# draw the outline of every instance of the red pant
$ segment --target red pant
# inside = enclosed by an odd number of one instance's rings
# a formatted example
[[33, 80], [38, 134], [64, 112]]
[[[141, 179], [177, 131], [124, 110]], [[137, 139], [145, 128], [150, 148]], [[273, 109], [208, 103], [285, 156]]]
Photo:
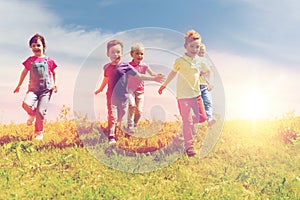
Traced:
[[207, 119], [206, 113], [202, 98], [200, 95], [197, 99], [198, 103], [200, 116], [199, 121], [199, 123], [205, 122]]

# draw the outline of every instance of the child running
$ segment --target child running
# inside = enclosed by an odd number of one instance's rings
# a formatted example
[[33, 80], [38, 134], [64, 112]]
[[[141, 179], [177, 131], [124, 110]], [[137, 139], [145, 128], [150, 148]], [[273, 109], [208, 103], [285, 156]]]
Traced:
[[147, 80], [159, 82], [164, 82], [164, 76], [160, 74], [155, 76], [148, 76], [141, 74], [129, 64], [122, 61], [123, 53], [123, 45], [120, 41], [116, 40], [112, 40], [107, 43], [107, 55], [110, 59], [112, 61], [104, 66], [104, 77], [102, 82], [99, 88], [94, 93], [96, 94], [101, 93], [107, 84], [108, 86], [106, 94], [108, 114], [108, 140], [110, 145], [116, 144], [116, 126], [120, 126], [123, 118], [128, 108], [128, 77], [133, 76], [141, 80]]
[[[144, 104], [144, 81], [132, 76], [129, 76], [128, 79], [129, 100], [128, 115], [128, 132], [130, 133], [134, 133], [134, 128], [136, 128], [141, 116]], [[130, 54], [133, 59], [132, 60], [129, 64], [135, 68], [138, 72], [142, 74], [146, 74], [146, 72], [152, 76], [155, 76], [156, 74], [147, 64], [143, 62], [144, 56], [144, 47], [142, 43], [137, 43], [133, 45], [132, 45]]]
[[201, 66], [200, 83], [200, 87], [201, 95], [203, 102], [207, 118], [209, 128], [210, 127], [212, 127], [214, 123], [215, 125], [216, 120], [213, 117], [213, 112], [211, 94], [210, 92], [213, 88], [213, 86], [212, 86], [210, 81], [212, 73], [212, 69], [209, 64], [205, 57], [206, 49], [205, 43], [204, 45], [202, 42], [200, 49], [200, 53], [199, 51], [198, 55], [201, 59]]
[[27, 125], [32, 125], [35, 119], [35, 140], [43, 140], [44, 118], [47, 111], [47, 107], [51, 97], [53, 90], [56, 94], [57, 90], [56, 82], [57, 76], [56, 69], [57, 65], [54, 60], [49, 57], [45, 55], [46, 44], [43, 36], [39, 34], [35, 34], [29, 41], [29, 45], [34, 55], [28, 58], [23, 62], [24, 68], [22, 72], [17, 86], [14, 91], [14, 93], [18, 93], [23, 82], [29, 71], [29, 84], [27, 93], [22, 104], [22, 106], [29, 116], [27, 121]]
[[[196, 57], [200, 51], [201, 41], [201, 37], [199, 33], [194, 30], [189, 30], [185, 35], [185, 39], [184, 48], [186, 49], [186, 53], [181, 57], [177, 59], [174, 64], [173, 69], [168, 76], [166, 80], [159, 89], [158, 93], [162, 95], [162, 92], [173, 78], [178, 74], [176, 90], [176, 94], [180, 113], [183, 123], [183, 131], [185, 151], [188, 156], [194, 156], [196, 153], [194, 149], [193, 135], [196, 134], [194, 123], [198, 123], [200, 119], [199, 104], [202, 103], [199, 86], [200, 66], [200, 59]], [[194, 114], [194, 118], [191, 117], [191, 110]]]

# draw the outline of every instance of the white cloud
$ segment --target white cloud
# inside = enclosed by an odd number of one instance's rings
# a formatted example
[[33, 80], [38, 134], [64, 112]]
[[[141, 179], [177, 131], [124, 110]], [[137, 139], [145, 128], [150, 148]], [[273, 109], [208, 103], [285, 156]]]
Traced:
[[0, 37], [0, 43], [8, 45], [24, 46], [24, 38], [28, 38], [32, 35], [37, 32], [43, 32], [49, 29], [49, 25], [54, 26], [59, 25], [59, 18], [44, 8], [40, 5], [36, 3], [28, 1], [24, 2], [25, 1], [14, 0], [10, 1], [0, 0], [1, 7], [0, 8], [0, 15], [1, 17], [0, 26], [2, 30], [1, 33], [2, 37]]
[[245, 2], [250, 5], [255, 7], [268, 15], [272, 16], [279, 19], [280, 18], [284, 18], [295, 21], [300, 21], [300, 17], [299, 13], [300, 3], [298, 0], [287, 0], [283, 1], [265, 0], [242, 0]]
[[[73, 27], [62, 25], [59, 17], [47, 9], [40, 1], [0, 0], [1, 7], [0, 10], [0, 47], [1, 63], [0, 84], [1, 88], [0, 99], [0, 122], [6, 122], [13, 121], [17, 123], [25, 121], [26, 114], [21, 109], [21, 102], [26, 91], [26, 82], [23, 83], [22, 91], [18, 94], [11, 94], [17, 83], [22, 69], [21, 62], [32, 54], [28, 46], [28, 41], [31, 36], [37, 32], [41, 33], [45, 36], [47, 44], [47, 54], [55, 59], [59, 65], [58, 74], [58, 78], [59, 93], [54, 95], [51, 101], [51, 109], [48, 113], [49, 118], [55, 119], [60, 107], [64, 104], [72, 107], [73, 99], [74, 86], [80, 67], [88, 56], [93, 56], [98, 60], [90, 63], [96, 63], [102, 59], [108, 61], [105, 54], [98, 49], [105, 40], [112, 36], [112, 34], [102, 34], [101, 30], [87, 31], [79, 27]], [[277, 112], [287, 113], [290, 109], [295, 109], [299, 110], [298, 103], [300, 100], [295, 91], [299, 86], [297, 80], [300, 76], [298, 71], [291, 71], [278, 63], [260, 58], [246, 57], [242, 55], [236, 55], [229, 53], [221, 53], [217, 51], [210, 51], [209, 55], [215, 63], [220, 74], [225, 88], [226, 100], [228, 107], [227, 111], [230, 118], [234, 118], [239, 117], [236, 107], [241, 99], [241, 95], [245, 94], [250, 87], [255, 83], [263, 93], [267, 93], [271, 98], [273, 104], [278, 106], [273, 109]], [[136, 40], [144, 40], [145, 46], [150, 47], [158, 47], [162, 46], [161, 51], [155, 48], [150, 50], [145, 59], [156, 64], [162, 64], [167, 67], [171, 67], [174, 55], [168, 55], [171, 53], [162, 49], [170, 49], [177, 52], [182, 50], [182, 37], [177, 35], [180, 33], [174, 33], [175, 38], [165, 38], [164, 41], [155, 38], [155, 39], [149, 42], [143, 34], [133, 37], [131, 34], [123, 35], [127, 50], [130, 44]], [[268, 44], [256, 40], [255, 45], [268, 48]], [[178, 40], [178, 47], [171, 42]], [[113, 1], [101, 1], [108, 5]], [[168, 36], [170, 37], [168, 30], [166, 30]], [[101, 63], [95, 67], [101, 67]], [[97, 48], [97, 52], [93, 51]]]
[[51, 57], [59, 64], [58, 73], [58, 81], [59, 93], [54, 95], [51, 101], [51, 104], [54, 110], [48, 113], [49, 118], [55, 119], [59, 110], [64, 103], [68, 106], [72, 106], [74, 85], [81, 65], [84, 60], [97, 45], [105, 40], [111, 34], [102, 34], [100, 30], [86, 31], [78, 27], [66, 27], [62, 25], [59, 17], [46, 8], [41, 1], [24, 1], [14, 0], [10, 1], [0, 0], [0, 19], [0, 43], [1, 63], [2, 63], [0, 76], [1, 76], [0, 110], [6, 117], [2, 119], [6, 122], [14, 121], [15, 122], [21, 122], [25, 120], [26, 115], [20, 106], [25, 94], [28, 81], [28, 76], [23, 83], [20, 94], [11, 94], [17, 84], [21, 71], [23, 67], [21, 63], [32, 54], [28, 44], [30, 37], [36, 33], [40, 33], [45, 37], [47, 45], [46, 53]]
[[239, 1], [235, 0], [226, 0], [222, 3], [231, 4], [233, 11], [237, 17], [237, 21], [239, 22], [240, 26], [235, 27], [231, 30], [226, 29], [227, 34], [234, 37], [235, 42], [240, 42], [240, 45], [244, 45], [244, 48], [251, 48], [252, 52], [256, 51], [264, 56], [277, 58], [283, 62], [298, 63], [300, 62], [298, 53], [299, 51], [300, 40], [298, 39], [300, 31], [300, 26], [298, 26], [300, 19], [299, 8], [300, 10], [300, 1], [294, 0], [281, 1], [265, 0], [243, 0]]
[[249, 108], [244, 107], [248, 106], [255, 110], [257, 106], [255, 103], [247, 105], [250, 102], [245, 102], [245, 97], [249, 97], [249, 94], [254, 92], [260, 95], [256, 96], [252, 96], [254, 102], [258, 102], [262, 98], [268, 102], [266, 106], [268, 110], [261, 117], [269, 117], [280, 116], [292, 110], [296, 110], [296, 114], [300, 115], [300, 107], [299, 105], [300, 97], [297, 93], [297, 91], [300, 86], [299, 80], [300, 74], [300, 69], [291, 67], [287, 68], [279, 64], [275, 61], [266, 60], [261, 58], [252, 57], [248, 57], [244, 55], [237, 55], [215, 51], [211, 51], [209, 55], [215, 64], [220, 75], [225, 89], [226, 103], [227, 108], [226, 119], [233, 119], [246, 117], [244, 111]]

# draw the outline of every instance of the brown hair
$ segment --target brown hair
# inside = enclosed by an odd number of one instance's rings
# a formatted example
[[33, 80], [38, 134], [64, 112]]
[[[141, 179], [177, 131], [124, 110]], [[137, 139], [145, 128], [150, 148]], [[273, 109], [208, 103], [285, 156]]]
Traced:
[[107, 52], [109, 52], [109, 49], [112, 47], [116, 45], [120, 45], [123, 50], [123, 43], [117, 40], [112, 40], [108, 42], [107, 45]]
[[37, 33], [33, 36], [32, 36], [30, 40], [29, 41], [29, 45], [31, 48], [32, 43], [36, 43], [39, 39], [41, 41], [43, 45], [43, 49], [47, 48], [46, 47], [46, 45], [45, 40], [43, 36]]
[[186, 32], [185, 37], [185, 45], [188, 43], [199, 39], [200, 41], [201, 39], [201, 37], [199, 33], [194, 30], [188, 30], [190, 31]]

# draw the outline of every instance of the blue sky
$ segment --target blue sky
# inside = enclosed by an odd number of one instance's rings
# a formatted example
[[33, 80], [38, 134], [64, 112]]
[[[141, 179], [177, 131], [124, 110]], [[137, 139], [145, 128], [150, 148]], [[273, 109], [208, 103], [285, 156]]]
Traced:
[[[295, 0], [280, 1], [276, 0], [203, 0], [172, 1], [144, 0], [139, 1], [127, 0], [91, 0], [87, 1], [55, 0], [29, 0], [25, 1], [17, 0], [0, 0], [1, 5], [0, 12], [0, 55], [2, 63], [0, 85], [1, 89], [0, 98], [0, 122], [21, 122], [26, 115], [21, 109], [20, 105], [26, 91], [26, 82], [23, 83], [22, 91], [18, 94], [11, 94], [17, 83], [22, 67], [21, 62], [32, 53], [27, 45], [28, 40], [34, 33], [39, 32], [45, 36], [48, 44], [47, 54], [55, 59], [61, 67], [59, 71], [59, 82], [60, 92], [52, 98], [48, 116], [53, 119], [63, 104], [72, 106], [75, 82], [82, 65], [94, 49], [108, 39], [116, 34], [137, 28], [150, 27], [155, 27], [168, 29], [183, 33], [190, 29], [195, 29], [200, 33], [207, 48], [208, 55], [214, 63], [222, 80], [226, 98], [226, 119], [253, 118], [255, 109], [258, 117], [270, 117], [279, 116], [294, 109], [299, 116], [299, 107], [300, 97], [297, 92], [300, 85], [298, 81], [300, 74], [299, 40], [300, 26], [299, 2]], [[102, 56], [105, 60], [105, 51]]]
[[[174, 2], [154, 0], [148, 1], [118, 0], [92, 0], [87, 3], [81, 3], [85, 1], [75, 1], [67, 0], [63, 1], [55, 0], [45, 0], [46, 7], [59, 16], [65, 26], [80, 26], [86, 30], [99, 29], [104, 32], [109, 31], [114, 32], [143, 27], [160, 27], [172, 29], [183, 32], [192, 28], [201, 32], [205, 42], [209, 43], [211, 48], [220, 48], [256, 56], [279, 57], [283, 62], [287, 61], [298, 61], [293, 51], [297, 50], [296, 46], [300, 44], [299, 40], [293, 41], [291, 39], [296, 39], [299, 29], [296, 25], [300, 19], [297, 9], [300, 5], [296, 1], [290, 0], [284, 2], [267, 0], [259, 1], [236, 0], [202, 1], [197, 0], [179, 1]], [[291, 55], [277, 51], [278, 45], [291, 54]], [[265, 48], [260, 47], [265, 44]]]

